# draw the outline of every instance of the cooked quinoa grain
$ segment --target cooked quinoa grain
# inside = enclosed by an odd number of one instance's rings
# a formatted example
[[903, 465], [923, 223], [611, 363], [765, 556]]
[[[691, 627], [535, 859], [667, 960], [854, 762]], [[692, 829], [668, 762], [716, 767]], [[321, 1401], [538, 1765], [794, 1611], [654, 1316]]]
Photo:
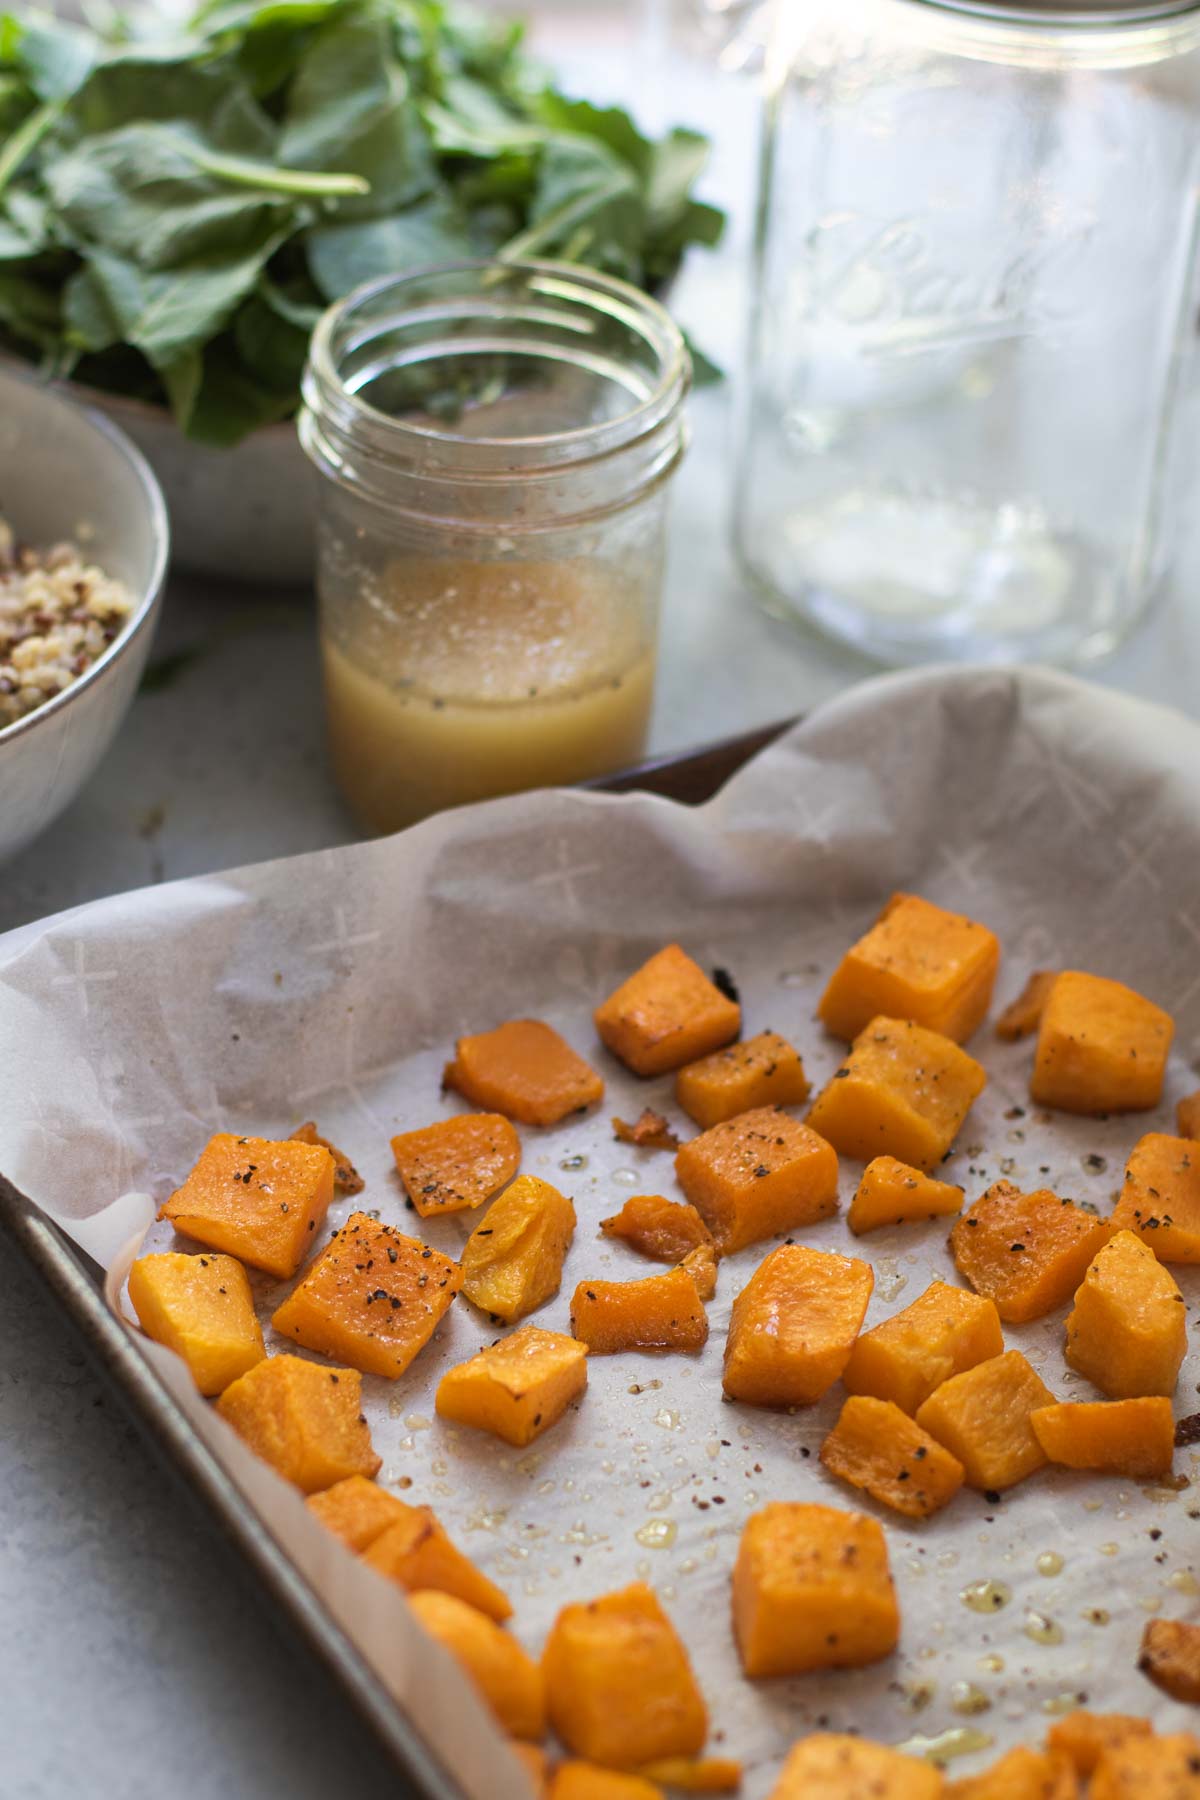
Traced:
[[124, 585], [85, 561], [77, 547], [66, 542], [41, 553], [17, 544], [9, 525], [0, 517], [0, 729], [14, 723], [71, 685], [106, 649], [124, 628], [132, 609], [132, 598]]

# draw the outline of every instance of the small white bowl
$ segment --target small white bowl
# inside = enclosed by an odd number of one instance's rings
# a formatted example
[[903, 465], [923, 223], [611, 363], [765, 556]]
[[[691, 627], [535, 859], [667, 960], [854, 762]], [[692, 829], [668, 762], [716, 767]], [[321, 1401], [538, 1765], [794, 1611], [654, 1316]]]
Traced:
[[74, 798], [108, 747], [137, 690], [158, 617], [169, 548], [167, 513], [160, 489], [139, 451], [104, 418], [75, 404], [36, 379], [0, 368], [0, 509], [21, 542], [47, 547], [67, 539], [77, 542], [91, 560], [126, 585], [134, 599], [133, 614], [116, 640], [71, 686], [33, 712], [0, 730], [0, 857], [11, 855], [40, 833]]

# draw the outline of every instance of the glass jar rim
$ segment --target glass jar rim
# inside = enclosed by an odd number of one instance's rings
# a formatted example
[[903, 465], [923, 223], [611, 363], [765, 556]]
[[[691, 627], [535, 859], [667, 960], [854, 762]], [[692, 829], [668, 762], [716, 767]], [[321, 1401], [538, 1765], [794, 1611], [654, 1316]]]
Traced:
[[916, 4], [976, 19], [1004, 24], [1040, 25], [1060, 30], [1113, 30], [1124, 26], [1137, 27], [1177, 18], [1200, 10], [1200, 0], [1077, 0], [994, 0], [916, 0]]
[[[478, 258], [424, 266], [366, 281], [327, 309], [313, 330], [304, 382], [304, 398], [308, 411], [334, 417], [342, 430], [355, 429], [380, 457], [397, 454], [409, 445], [428, 468], [442, 450], [456, 459], [467, 458], [489, 469], [497, 460], [520, 456], [526, 474], [537, 471], [527, 458], [542, 451], [547, 469], [575, 465], [627, 449], [654, 431], [681, 406], [691, 381], [691, 364], [683, 334], [661, 303], [631, 284], [580, 265], [550, 260], [513, 260]], [[391, 291], [400, 300], [439, 280], [453, 281], [457, 276], [465, 281], [461, 301], [484, 295], [490, 278], [498, 289], [507, 281], [521, 281], [545, 299], [575, 299], [619, 314], [654, 354], [653, 387], [628, 408], [604, 420], [562, 430], [507, 437], [472, 435], [389, 415], [345, 383], [339, 365], [345, 352], [367, 341], [382, 327], [379, 320], [371, 327], [369, 307]], [[337, 335], [349, 329], [351, 341], [338, 352]], [[403, 321], [402, 309], [392, 316], [392, 322]], [[361, 328], [354, 333], [355, 318], [362, 318]]]

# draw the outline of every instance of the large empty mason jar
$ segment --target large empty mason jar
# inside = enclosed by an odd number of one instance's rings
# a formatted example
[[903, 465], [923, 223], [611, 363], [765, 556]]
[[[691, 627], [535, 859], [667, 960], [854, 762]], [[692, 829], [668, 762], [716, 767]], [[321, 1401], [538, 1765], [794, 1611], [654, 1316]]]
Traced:
[[774, 611], [800, 616], [879, 659], [904, 662], [932, 657], [1086, 660], [1114, 647], [1168, 571], [1178, 414], [1197, 326], [1200, 0], [1134, 6], [1029, 0], [782, 0], [769, 64], [750, 353], [736, 508], [737, 551]]

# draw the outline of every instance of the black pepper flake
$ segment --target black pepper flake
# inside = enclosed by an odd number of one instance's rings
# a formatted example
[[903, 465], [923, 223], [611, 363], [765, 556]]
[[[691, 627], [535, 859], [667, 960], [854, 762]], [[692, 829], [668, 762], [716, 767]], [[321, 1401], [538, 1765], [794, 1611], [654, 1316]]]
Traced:
[[[990, 1489], [984, 1491], [984, 1498], [990, 1504], [995, 1505], [1000, 1503], [1001, 1499], [1001, 1494], [995, 1490]], [[999, 1605], [999, 1600], [996, 1601]]]
[[760, 1164], [754, 1169], [754, 1174], [756, 1178], [764, 1178], [768, 1176], [770, 1172], [766, 1165]]

